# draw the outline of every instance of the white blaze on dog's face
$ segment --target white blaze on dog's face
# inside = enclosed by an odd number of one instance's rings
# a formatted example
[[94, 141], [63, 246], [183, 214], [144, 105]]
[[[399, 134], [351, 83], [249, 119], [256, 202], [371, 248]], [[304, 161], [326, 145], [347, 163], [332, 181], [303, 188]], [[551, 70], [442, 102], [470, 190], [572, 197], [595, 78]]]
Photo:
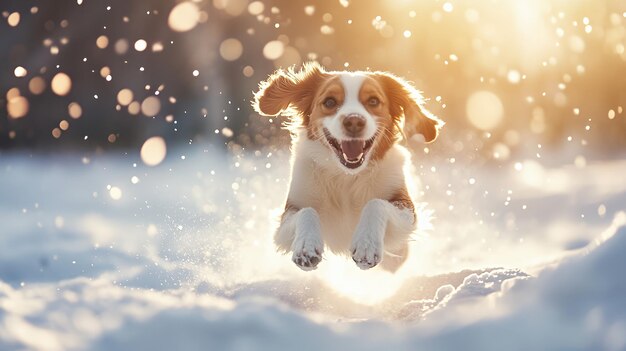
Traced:
[[319, 88], [313, 106], [310, 120], [307, 127], [313, 135], [318, 136], [323, 135], [322, 140], [336, 156], [340, 165], [351, 170], [357, 170], [363, 168], [366, 164], [377, 137], [388, 124], [392, 121], [387, 111], [384, 111], [384, 93], [381, 86], [373, 79], [364, 74], [356, 73], [338, 73]]
[[310, 63], [297, 73], [292, 70], [285, 72], [279, 70], [266, 81], [262, 83], [259, 91], [255, 96], [254, 109], [264, 115], [275, 115], [282, 113], [302, 119], [302, 126], [306, 128], [308, 138], [324, 144], [339, 167], [350, 173], [354, 173], [366, 168], [369, 162], [381, 159], [397, 140], [402, 131], [408, 138], [420, 133], [426, 142], [434, 140], [442, 122], [421, 107], [422, 97], [415, 89], [402, 79], [383, 72], [326, 72], [318, 64]]

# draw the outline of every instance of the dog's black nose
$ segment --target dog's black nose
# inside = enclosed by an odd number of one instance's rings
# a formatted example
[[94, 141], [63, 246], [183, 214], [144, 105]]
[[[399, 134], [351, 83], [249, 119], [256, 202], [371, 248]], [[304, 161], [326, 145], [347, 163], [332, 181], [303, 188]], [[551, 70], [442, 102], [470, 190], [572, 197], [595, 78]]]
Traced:
[[356, 114], [352, 114], [346, 116], [343, 121], [343, 126], [347, 134], [352, 137], [358, 137], [364, 129], [366, 122], [365, 118], [363, 116]]

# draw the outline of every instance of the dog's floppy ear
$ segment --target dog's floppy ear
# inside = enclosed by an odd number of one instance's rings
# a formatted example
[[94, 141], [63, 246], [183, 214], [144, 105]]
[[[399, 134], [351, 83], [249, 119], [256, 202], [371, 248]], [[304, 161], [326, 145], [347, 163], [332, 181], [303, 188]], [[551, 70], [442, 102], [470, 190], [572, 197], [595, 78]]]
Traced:
[[423, 107], [424, 100], [419, 91], [403, 79], [386, 72], [376, 72], [375, 75], [381, 82], [389, 100], [389, 107], [391, 115], [394, 119], [404, 120], [402, 129], [407, 141], [415, 136], [423, 136], [423, 141], [427, 143], [434, 141], [438, 135], [440, 129], [445, 123]]
[[300, 114], [305, 120], [305, 124], [311, 112], [311, 107], [317, 88], [321, 82], [327, 75], [323, 68], [316, 62], [310, 62], [304, 64], [301, 70], [297, 73], [292, 66], [286, 71], [279, 69], [266, 80], [259, 84], [259, 91], [255, 93], [254, 98], [253, 107], [255, 111], [262, 115], [269, 116], [275, 116], [282, 113], [286, 115], [293, 115]]

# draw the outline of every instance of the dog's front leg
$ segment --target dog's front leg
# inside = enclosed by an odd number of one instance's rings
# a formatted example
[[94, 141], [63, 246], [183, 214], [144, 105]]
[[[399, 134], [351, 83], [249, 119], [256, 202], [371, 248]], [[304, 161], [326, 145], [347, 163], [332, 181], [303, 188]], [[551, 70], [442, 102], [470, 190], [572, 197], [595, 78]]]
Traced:
[[275, 242], [279, 249], [286, 251], [292, 251], [292, 261], [303, 270], [307, 271], [315, 269], [321, 260], [324, 246], [321, 236], [321, 228], [319, 216], [315, 209], [309, 207], [298, 210], [291, 208], [287, 208], [275, 237]]
[[[412, 211], [407, 211], [388, 201], [380, 199], [372, 199], [363, 208], [360, 219], [355, 232], [353, 236], [350, 250], [353, 259], [359, 268], [364, 269], [369, 269], [377, 265], [382, 261], [384, 250], [384, 242], [386, 230], [390, 220], [395, 225], [402, 227], [410, 228], [414, 225], [415, 219]], [[410, 208], [412, 210], [412, 202]]]

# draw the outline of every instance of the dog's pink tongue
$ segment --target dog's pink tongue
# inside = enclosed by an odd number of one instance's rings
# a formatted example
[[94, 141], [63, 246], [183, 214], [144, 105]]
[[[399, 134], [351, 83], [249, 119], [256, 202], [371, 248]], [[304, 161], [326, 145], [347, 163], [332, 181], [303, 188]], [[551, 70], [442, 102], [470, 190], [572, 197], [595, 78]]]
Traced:
[[363, 150], [365, 145], [365, 141], [357, 140], [352, 140], [348, 141], [341, 141], [341, 147], [343, 152], [348, 159], [349, 160], [356, 160], [360, 159], [361, 155], [363, 154]]

